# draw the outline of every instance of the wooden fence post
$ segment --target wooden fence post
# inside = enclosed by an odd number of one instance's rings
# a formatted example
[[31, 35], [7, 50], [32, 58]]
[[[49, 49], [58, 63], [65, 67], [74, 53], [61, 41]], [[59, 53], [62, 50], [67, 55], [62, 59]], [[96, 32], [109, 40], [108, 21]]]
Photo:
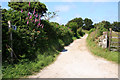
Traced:
[[120, 35], [118, 31], [118, 50], [120, 53]]
[[[11, 51], [11, 61], [13, 64], [13, 57], [12, 46], [13, 48], [12, 43], [12, 32], [10, 30], [10, 43], [11, 47], [10, 45]], [[11, 21], [8, 21], [9, 29], [11, 28]]]
[[110, 49], [111, 44], [112, 32], [112, 28], [109, 28], [110, 31], [109, 36], [109, 51]]

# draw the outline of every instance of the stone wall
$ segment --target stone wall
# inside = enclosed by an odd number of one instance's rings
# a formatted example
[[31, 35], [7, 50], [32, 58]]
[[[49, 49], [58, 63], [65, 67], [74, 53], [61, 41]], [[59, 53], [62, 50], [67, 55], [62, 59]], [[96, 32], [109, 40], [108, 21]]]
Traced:
[[107, 48], [107, 41], [108, 37], [107, 32], [103, 32], [103, 35], [98, 38], [99, 40], [98, 45], [102, 47], [103, 48]]

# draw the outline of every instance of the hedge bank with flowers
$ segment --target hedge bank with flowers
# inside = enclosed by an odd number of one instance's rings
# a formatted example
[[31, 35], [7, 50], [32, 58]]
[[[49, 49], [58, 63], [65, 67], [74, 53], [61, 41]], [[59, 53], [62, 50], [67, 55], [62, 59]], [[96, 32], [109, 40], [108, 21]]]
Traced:
[[[3, 41], [2, 52], [3, 53], [2, 58], [3, 64], [2, 68], [3, 78], [18, 78], [30, 75], [41, 70], [43, 68], [48, 65], [55, 60], [60, 51], [63, 50], [64, 46], [66, 46], [70, 44], [73, 40], [72, 38], [74, 37], [74, 32], [69, 26], [59, 25], [59, 23], [54, 22], [50, 22], [46, 20], [41, 19], [44, 15], [42, 14], [46, 13], [47, 10], [46, 5], [40, 2], [9, 2], [8, 6], [11, 7], [9, 10], [3, 9], [2, 12], [2, 27], [3, 35], [2, 33], [3, 39], [2, 37]], [[8, 29], [8, 24], [6, 23], [10, 20], [12, 25], [16, 26], [16, 28], [12, 28]], [[11, 45], [10, 37], [10, 33], [14, 34], [13, 35], [12, 40], [13, 38], [12, 43], [13, 47], [11, 49], [10, 43]], [[11, 51], [13, 51], [13, 60], [11, 63]], [[80, 28], [78, 31], [79, 37], [82, 32]]]

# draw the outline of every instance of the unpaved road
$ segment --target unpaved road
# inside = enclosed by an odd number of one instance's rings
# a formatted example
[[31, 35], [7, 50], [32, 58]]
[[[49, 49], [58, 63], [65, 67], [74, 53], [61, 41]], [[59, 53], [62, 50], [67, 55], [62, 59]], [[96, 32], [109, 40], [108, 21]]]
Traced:
[[118, 78], [118, 65], [112, 62], [108, 61], [105, 60], [105, 59], [97, 57], [90, 53], [87, 48], [86, 43], [86, 39], [88, 35], [86, 34], [85, 36], [80, 39], [75, 40], [75, 41], [68, 46], [64, 48], [68, 51], [65, 51], [61, 52], [59, 56], [58, 56], [56, 61], [50, 65], [46, 67], [38, 73], [34, 75], [28, 77], [31, 78]]

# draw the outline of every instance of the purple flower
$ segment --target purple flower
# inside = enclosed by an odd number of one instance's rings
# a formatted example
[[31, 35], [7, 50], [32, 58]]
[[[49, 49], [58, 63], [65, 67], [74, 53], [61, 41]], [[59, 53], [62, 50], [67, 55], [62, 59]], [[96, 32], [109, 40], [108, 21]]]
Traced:
[[40, 23], [37, 24], [40, 26]]
[[34, 10], [33, 14], [35, 14], [35, 7]]
[[30, 7], [30, 3], [29, 1], [29, 5]]
[[37, 20], [39, 19], [35, 19], [35, 22], [39, 21]]
[[33, 18], [32, 17], [32, 15], [31, 15], [29, 19]]
[[29, 17], [26, 17], [26, 21], [28, 18]]
[[23, 9], [21, 9], [21, 14], [23, 11]]
[[28, 11], [28, 15], [29, 17], [29, 13]]
[[36, 14], [36, 17], [38, 17], [38, 14]]
[[27, 21], [27, 25], [29, 22], [30, 21]]
[[42, 24], [42, 29], [44, 27]]

